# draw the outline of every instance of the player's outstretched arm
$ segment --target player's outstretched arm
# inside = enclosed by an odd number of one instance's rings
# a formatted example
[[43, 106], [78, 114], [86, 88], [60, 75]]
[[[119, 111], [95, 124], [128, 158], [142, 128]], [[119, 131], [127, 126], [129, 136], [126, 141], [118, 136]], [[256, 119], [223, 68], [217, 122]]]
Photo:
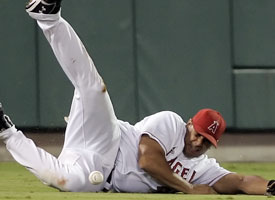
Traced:
[[267, 190], [268, 180], [263, 179], [262, 177], [256, 176], [246, 176], [234, 173], [232, 173], [227, 175], [222, 178], [216, 183], [212, 186], [218, 193], [223, 194], [237, 194], [242, 193], [254, 195], [262, 195], [266, 194]]
[[192, 185], [172, 171], [165, 158], [165, 153], [159, 143], [152, 139], [147, 135], [142, 135], [139, 146], [139, 158], [138, 163], [141, 168], [153, 177], [165, 185], [176, 190], [177, 191], [189, 194], [217, 194], [212, 188], [207, 185]]

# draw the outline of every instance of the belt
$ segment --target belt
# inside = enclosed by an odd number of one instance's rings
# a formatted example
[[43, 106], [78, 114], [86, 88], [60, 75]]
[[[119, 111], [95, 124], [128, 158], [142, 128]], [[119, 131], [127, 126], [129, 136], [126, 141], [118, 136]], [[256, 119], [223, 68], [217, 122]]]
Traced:
[[112, 176], [114, 169], [115, 168], [113, 168], [110, 173], [108, 177], [107, 178], [106, 183], [108, 184], [105, 184], [105, 188], [103, 188], [103, 192], [108, 192], [112, 190], [111, 179], [112, 181]]
[[106, 181], [107, 183], [111, 184], [112, 176], [114, 169], [115, 168], [113, 168], [110, 173]]

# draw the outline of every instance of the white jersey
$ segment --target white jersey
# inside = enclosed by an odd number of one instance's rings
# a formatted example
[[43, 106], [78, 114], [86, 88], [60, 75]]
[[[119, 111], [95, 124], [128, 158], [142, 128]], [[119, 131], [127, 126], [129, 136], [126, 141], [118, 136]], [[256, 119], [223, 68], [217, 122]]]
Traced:
[[119, 192], [142, 192], [144, 193], [157, 191], [158, 187], [163, 186], [159, 183], [147, 173], [138, 166], [138, 148], [140, 137], [144, 134], [148, 135], [159, 143], [165, 152], [166, 158], [173, 171], [181, 176], [188, 181], [194, 184], [207, 184], [211, 185], [229, 172], [218, 165], [214, 159], [208, 159], [206, 155], [203, 155], [197, 158], [189, 159], [185, 157], [183, 153], [184, 143], [184, 139], [186, 132], [186, 124], [178, 114], [168, 111], [163, 111], [147, 117], [133, 126], [126, 122], [119, 121], [122, 134], [120, 147], [116, 161], [116, 165], [113, 174], [112, 179], [113, 189]]
[[214, 185], [219, 179], [228, 174], [232, 172], [225, 169], [218, 164], [214, 158], [208, 158], [208, 156], [204, 154], [199, 157], [190, 159], [190, 158], [185, 157], [183, 153], [176, 158], [167, 162], [170, 164], [172, 170], [186, 180], [192, 184], [206, 184], [210, 186]]

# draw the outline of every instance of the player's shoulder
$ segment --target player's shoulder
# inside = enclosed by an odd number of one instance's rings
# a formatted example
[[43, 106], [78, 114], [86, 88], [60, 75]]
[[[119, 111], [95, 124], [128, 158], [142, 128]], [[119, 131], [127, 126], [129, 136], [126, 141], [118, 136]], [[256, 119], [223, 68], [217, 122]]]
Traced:
[[[144, 118], [141, 122], [142, 125], [146, 125], [150, 124], [150, 126], [154, 125], [158, 127], [173, 127], [184, 126], [185, 124], [185, 123], [181, 117], [176, 113], [172, 111], [161, 111], [154, 114], [148, 116]], [[136, 125], [140, 124], [141, 123], [137, 123]]]
[[172, 128], [177, 129], [182, 126], [185, 126], [185, 123], [181, 117], [181, 116], [176, 113], [172, 111], [160, 111], [150, 116], [146, 119], [143, 121], [148, 122], [152, 123], [150, 124], [155, 124], [156, 126], [161, 127]]
[[176, 118], [180, 120], [182, 120], [181, 116], [178, 114], [172, 111], [170, 111], [164, 110], [166, 111], [161, 111], [154, 114], [156, 116], [168, 118]]

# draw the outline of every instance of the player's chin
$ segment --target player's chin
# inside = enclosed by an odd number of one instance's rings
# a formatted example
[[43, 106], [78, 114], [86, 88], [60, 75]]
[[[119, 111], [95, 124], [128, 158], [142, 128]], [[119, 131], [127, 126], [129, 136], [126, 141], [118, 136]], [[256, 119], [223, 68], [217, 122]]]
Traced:
[[203, 152], [200, 150], [191, 149], [189, 150], [184, 152], [185, 156], [189, 158], [192, 158], [201, 156], [204, 152]]
[[203, 153], [199, 151], [192, 153], [192, 157], [198, 157], [202, 155]]

